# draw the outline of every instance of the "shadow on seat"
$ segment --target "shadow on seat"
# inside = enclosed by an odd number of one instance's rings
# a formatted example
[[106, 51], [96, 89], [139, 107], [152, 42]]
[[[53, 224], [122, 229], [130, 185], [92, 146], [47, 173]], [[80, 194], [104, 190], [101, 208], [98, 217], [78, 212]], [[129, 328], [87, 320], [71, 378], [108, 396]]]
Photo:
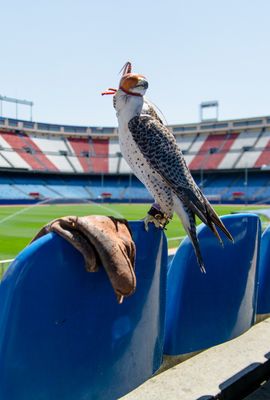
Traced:
[[256, 269], [261, 231], [260, 219], [254, 214], [239, 214], [222, 217], [222, 220], [234, 238], [235, 243], [230, 243], [222, 233], [221, 236], [224, 242], [224, 249], [206, 225], [198, 227], [198, 234], [206, 269], [206, 274], [202, 274], [197, 263], [190, 240], [186, 238], [179, 247], [168, 271], [167, 288], [165, 347], [164, 353], [170, 355], [179, 355], [197, 351], [213, 346], [231, 339], [239, 335], [249, 328], [254, 322], [256, 306], [257, 282], [257, 274]]
[[131, 222], [130, 225], [137, 248], [136, 263], [137, 288], [134, 295], [125, 299], [123, 304], [119, 305], [104, 270], [94, 273], [85, 272], [82, 255], [60, 237], [54, 234], [49, 234], [38, 240], [21, 252], [8, 270], [0, 286], [0, 398], [11, 400], [90, 400], [94, 399], [105, 400], [115, 399], [125, 394], [149, 378], [159, 367], [162, 361], [164, 335], [165, 301], [167, 262], [167, 242], [163, 233], [151, 226], [149, 232], [145, 232], [143, 222]]

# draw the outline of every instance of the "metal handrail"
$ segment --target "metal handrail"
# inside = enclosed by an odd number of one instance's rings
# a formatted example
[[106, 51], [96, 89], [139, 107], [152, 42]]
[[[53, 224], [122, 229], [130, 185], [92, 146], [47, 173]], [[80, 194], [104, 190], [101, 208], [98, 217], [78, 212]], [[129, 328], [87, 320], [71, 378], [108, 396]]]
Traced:
[[0, 260], [0, 282], [2, 278], [2, 277], [4, 273], [8, 268], [10, 264], [14, 259], [7, 259], [5, 260]]
[[13, 259], [7, 259], [5, 260], [0, 260], [0, 267], [1, 265], [1, 264], [10, 263], [15, 260]]

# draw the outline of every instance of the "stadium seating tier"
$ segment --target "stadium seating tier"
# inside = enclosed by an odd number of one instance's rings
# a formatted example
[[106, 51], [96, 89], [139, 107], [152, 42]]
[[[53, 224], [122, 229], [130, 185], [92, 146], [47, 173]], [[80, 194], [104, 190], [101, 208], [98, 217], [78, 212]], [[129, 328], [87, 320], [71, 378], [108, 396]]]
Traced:
[[[142, 184], [135, 179], [130, 184], [130, 178], [124, 177], [119, 184], [116, 177], [131, 173], [129, 166], [122, 156], [115, 128], [94, 128], [53, 125], [1, 118], [0, 135], [0, 168], [2, 172], [0, 178], [5, 176], [5, 171], [14, 172], [9, 181], [3, 182], [0, 199], [25, 199], [32, 199], [32, 192], [37, 192], [41, 199], [76, 198], [102, 199], [104, 195], [115, 200], [140, 200], [151, 201], [151, 197]], [[186, 126], [170, 126], [175, 135], [178, 146], [182, 149], [186, 162], [205, 194], [213, 201], [268, 201], [270, 197], [269, 181], [270, 155], [270, 118], [242, 120]], [[86, 175], [111, 175], [112, 181], [101, 182], [99, 178], [89, 182]], [[21, 175], [18, 182], [15, 175], [18, 170], [32, 171], [35, 175], [24, 179]], [[64, 174], [51, 179], [49, 175], [38, 180], [39, 173]], [[252, 175], [248, 171], [259, 172]], [[225, 172], [219, 175], [215, 171]], [[74, 175], [72, 180], [68, 175]]]
[[[40, 171], [86, 173], [130, 173], [130, 168], [121, 155], [120, 148], [115, 128], [94, 128], [78, 127], [44, 124], [18, 120], [2, 119], [3, 125], [0, 131], [0, 168], [19, 168], [29, 170]], [[266, 168], [270, 163], [270, 118], [266, 117], [257, 121], [253, 119], [211, 124], [205, 124], [190, 126], [171, 126], [170, 128], [175, 135], [177, 143], [183, 152], [187, 163], [190, 169], [196, 171], [201, 170], [257, 168]], [[257, 129], [256, 124], [263, 125]]]

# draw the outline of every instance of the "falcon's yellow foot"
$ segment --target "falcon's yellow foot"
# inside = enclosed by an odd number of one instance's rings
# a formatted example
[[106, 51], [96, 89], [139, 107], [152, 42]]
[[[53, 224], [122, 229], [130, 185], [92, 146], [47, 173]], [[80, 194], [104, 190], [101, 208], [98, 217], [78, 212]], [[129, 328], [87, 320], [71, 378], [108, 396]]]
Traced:
[[147, 232], [149, 229], [148, 225], [150, 222], [154, 224], [156, 228], [165, 229], [166, 225], [169, 223], [170, 217], [169, 217], [164, 213], [159, 210], [154, 206], [152, 206], [150, 210], [149, 210], [147, 215], [144, 219], [145, 229]]
[[156, 219], [154, 216], [147, 214], [145, 218], [143, 219], [146, 232], [147, 231], [149, 230], [149, 228], [148, 224], [150, 223], [153, 223], [154, 224], [156, 228], [163, 228], [160, 223], [160, 220]]

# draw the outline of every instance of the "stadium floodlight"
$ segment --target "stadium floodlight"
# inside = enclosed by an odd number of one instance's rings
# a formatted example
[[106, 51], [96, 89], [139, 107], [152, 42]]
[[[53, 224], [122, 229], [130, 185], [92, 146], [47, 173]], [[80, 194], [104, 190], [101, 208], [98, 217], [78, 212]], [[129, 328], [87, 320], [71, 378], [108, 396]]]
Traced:
[[[218, 111], [219, 105], [218, 101], [214, 100], [215, 101], [206, 101], [201, 103], [199, 107], [200, 121], [203, 122], [217, 121], [218, 119]], [[209, 118], [205, 118], [204, 115], [204, 111], [207, 107], [207, 109], [211, 108], [214, 109], [215, 113], [213, 117]]]
[[16, 119], [18, 119], [18, 105], [25, 105], [30, 107], [30, 119], [32, 122], [32, 110], [34, 103], [31, 101], [18, 99], [0, 95], [0, 117], [3, 117], [3, 109], [2, 102], [6, 102], [13, 103], [16, 105]]

